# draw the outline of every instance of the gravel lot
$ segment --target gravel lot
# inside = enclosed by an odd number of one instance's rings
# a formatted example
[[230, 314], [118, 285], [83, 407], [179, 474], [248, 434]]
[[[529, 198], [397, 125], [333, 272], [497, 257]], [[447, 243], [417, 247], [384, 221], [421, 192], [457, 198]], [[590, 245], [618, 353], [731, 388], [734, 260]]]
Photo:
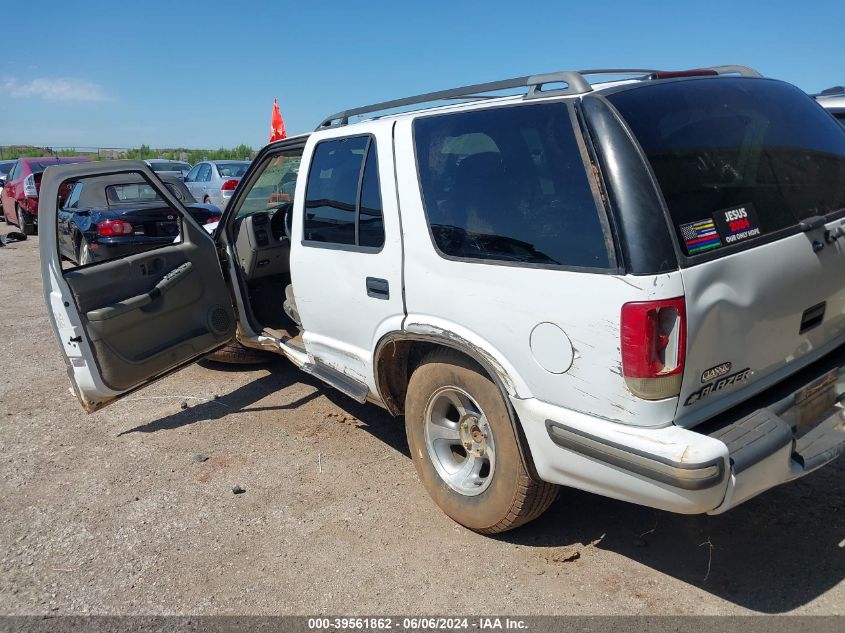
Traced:
[[[427, 499], [409, 458], [402, 424], [374, 406], [362, 406], [305, 376], [282, 359], [247, 371], [199, 363], [94, 415], [85, 415], [70, 392], [64, 365], [44, 314], [36, 239], [0, 249], [0, 327], [3, 368], [0, 372], [0, 614], [480, 614], [640, 614], [845, 613], [845, 459], [794, 484], [768, 492], [722, 517], [680, 517], [567, 489], [540, 521], [496, 538], [481, 537], [452, 523]], [[247, 490], [233, 495], [235, 484]]]

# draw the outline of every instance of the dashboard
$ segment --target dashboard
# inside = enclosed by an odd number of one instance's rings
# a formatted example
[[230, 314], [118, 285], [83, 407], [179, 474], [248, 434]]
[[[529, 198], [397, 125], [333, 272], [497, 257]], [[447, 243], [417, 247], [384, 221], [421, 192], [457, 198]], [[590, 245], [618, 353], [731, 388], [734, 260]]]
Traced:
[[289, 273], [290, 242], [285, 227], [285, 218], [289, 205], [283, 205], [273, 213], [267, 212], [254, 213], [239, 220], [235, 227], [237, 234], [235, 246], [239, 264], [245, 277], [249, 280]]

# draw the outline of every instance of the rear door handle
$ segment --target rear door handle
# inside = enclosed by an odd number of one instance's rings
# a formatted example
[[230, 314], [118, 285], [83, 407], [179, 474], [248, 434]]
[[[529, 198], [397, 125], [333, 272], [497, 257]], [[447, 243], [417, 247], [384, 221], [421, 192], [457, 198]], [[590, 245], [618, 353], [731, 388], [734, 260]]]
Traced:
[[366, 283], [367, 295], [374, 298], [388, 300], [389, 298], [389, 282], [385, 279], [366, 277]]

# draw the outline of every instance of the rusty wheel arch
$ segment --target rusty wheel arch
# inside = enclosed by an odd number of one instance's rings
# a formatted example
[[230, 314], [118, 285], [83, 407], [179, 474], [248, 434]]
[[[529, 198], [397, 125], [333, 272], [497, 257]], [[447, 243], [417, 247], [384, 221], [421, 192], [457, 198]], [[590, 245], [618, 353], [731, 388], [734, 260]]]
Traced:
[[374, 354], [374, 373], [381, 403], [391, 414], [398, 417], [404, 415], [404, 403], [411, 374], [427, 354], [438, 348], [446, 348], [459, 352], [475, 363], [498, 387], [505, 402], [514, 431], [518, 440], [517, 444], [524, 463], [532, 476], [539, 479], [519, 420], [508, 395], [516, 395], [512, 380], [505, 371], [489, 354], [458, 335], [444, 330], [436, 333], [393, 332], [386, 335], [379, 341]]
[[447, 348], [459, 352], [475, 363], [497, 385], [510, 408], [508, 395], [513, 393], [512, 382], [502, 368], [489, 359], [489, 355], [461, 337], [448, 332], [426, 334], [420, 333], [394, 332], [384, 336], [377, 345], [374, 356], [375, 378], [381, 400], [390, 413], [395, 416], [403, 415], [406, 390], [410, 376], [423, 357], [437, 348]]

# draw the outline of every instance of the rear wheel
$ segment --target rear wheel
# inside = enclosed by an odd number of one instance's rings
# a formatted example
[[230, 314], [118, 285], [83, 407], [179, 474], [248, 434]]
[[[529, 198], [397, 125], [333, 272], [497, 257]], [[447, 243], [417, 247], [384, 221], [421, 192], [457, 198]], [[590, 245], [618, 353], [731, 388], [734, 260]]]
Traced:
[[520, 448], [520, 442], [508, 408], [498, 387], [473, 362], [450, 350], [434, 351], [425, 358], [410, 379], [406, 401], [406, 431], [413, 461], [424, 486], [440, 508], [455, 521], [477, 532], [491, 534], [505, 531], [522, 525], [540, 516], [557, 497], [557, 487], [533, 478]]
[[16, 205], [16, 209], [17, 223], [22, 233], [28, 236], [35, 235], [36, 232], [34, 223], [28, 213], [18, 205]]
[[239, 342], [235, 340], [205, 357], [209, 361], [232, 364], [258, 364], [267, 362], [274, 356], [269, 352], [254, 349], [244, 346]]

